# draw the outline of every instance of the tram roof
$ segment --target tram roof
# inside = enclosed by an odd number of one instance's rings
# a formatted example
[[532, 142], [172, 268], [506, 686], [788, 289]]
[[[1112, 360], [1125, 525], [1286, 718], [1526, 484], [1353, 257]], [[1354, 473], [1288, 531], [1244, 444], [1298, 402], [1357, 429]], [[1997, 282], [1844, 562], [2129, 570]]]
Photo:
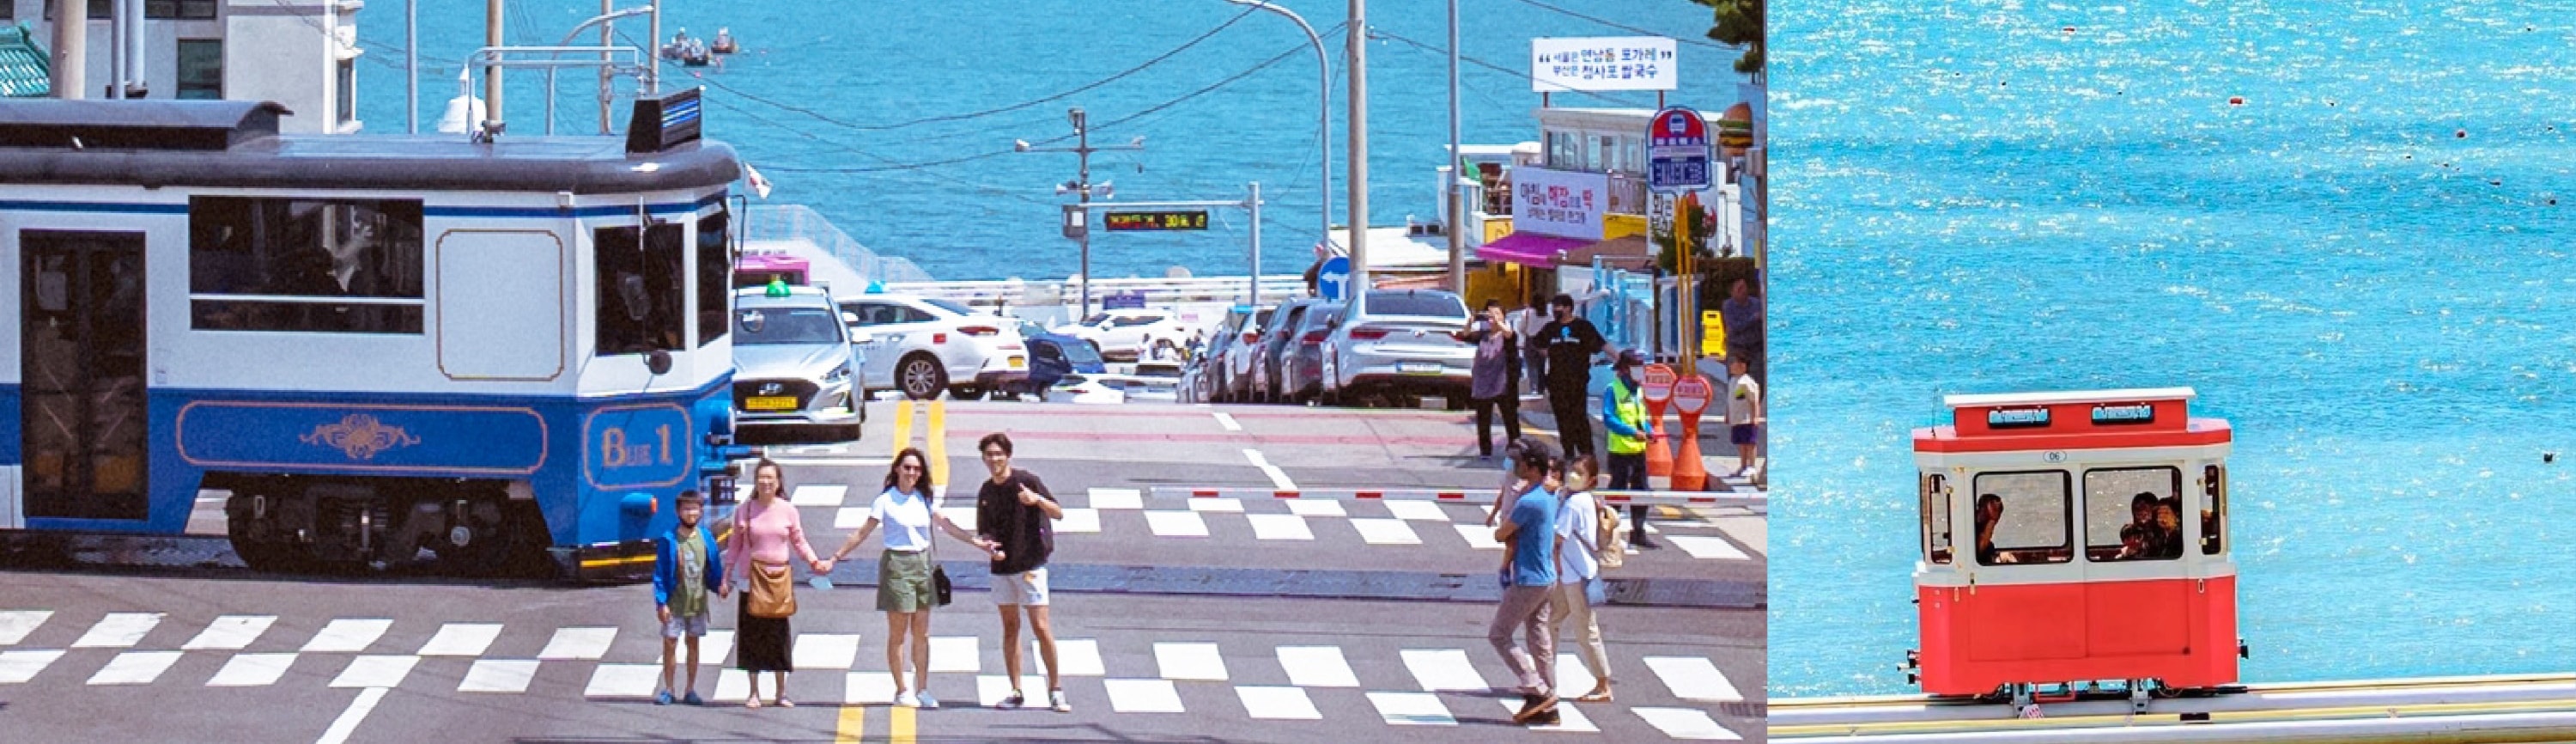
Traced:
[[2188, 387], [2171, 387], [2078, 391], [1989, 394], [1965, 394], [1945, 396], [1943, 400], [1946, 407], [1954, 409], [2008, 406], [2028, 406], [2058, 404], [2080, 404], [2174, 400], [2190, 400], [2196, 397], [2196, 390]]
[[476, 143], [458, 135], [304, 135], [279, 133], [278, 118], [289, 113], [276, 103], [236, 101], [86, 101], [34, 100], [0, 106], [0, 183], [60, 185], [117, 185], [311, 189], [566, 192], [581, 194], [626, 193], [718, 186], [739, 179], [742, 169], [732, 148], [716, 141], [690, 142], [661, 152], [629, 154], [625, 138], [602, 136], [536, 137], [503, 136], [494, 142]]

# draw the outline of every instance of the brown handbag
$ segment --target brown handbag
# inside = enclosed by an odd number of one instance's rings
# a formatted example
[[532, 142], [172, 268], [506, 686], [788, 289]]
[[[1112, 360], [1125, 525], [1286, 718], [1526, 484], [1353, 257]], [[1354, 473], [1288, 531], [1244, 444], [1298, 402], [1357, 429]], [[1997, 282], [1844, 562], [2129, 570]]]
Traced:
[[749, 604], [744, 611], [754, 617], [775, 619], [791, 617], [797, 610], [793, 586], [792, 569], [786, 564], [768, 564], [753, 562], [748, 595]]

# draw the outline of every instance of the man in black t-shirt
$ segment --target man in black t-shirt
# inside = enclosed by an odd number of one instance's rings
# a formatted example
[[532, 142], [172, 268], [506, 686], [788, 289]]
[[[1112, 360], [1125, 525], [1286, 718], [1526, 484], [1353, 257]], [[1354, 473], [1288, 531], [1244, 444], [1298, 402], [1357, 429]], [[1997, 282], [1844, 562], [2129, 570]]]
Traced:
[[1056, 644], [1050, 621], [1046, 563], [1052, 552], [1052, 521], [1063, 518], [1063, 511], [1037, 476], [1011, 467], [1012, 444], [1008, 436], [997, 431], [982, 438], [977, 446], [991, 475], [979, 485], [977, 504], [977, 530], [980, 536], [999, 545], [991, 564], [993, 597], [1001, 615], [1004, 663], [1013, 690], [998, 705], [1006, 710], [1022, 707], [1026, 700], [1018, 688], [1021, 678], [1020, 630], [1022, 607], [1035, 636], [1046, 671], [1050, 706], [1058, 712], [1071, 712], [1058, 676]]
[[1597, 453], [1593, 440], [1587, 401], [1592, 357], [1602, 351], [1606, 342], [1592, 323], [1575, 315], [1573, 299], [1569, 295], [1557, 294], [1550, 303], [1555, 318], [1541, 329], [1537, 337], [1527, 341], [1545, 349], [1545, 387], [1565, 455], [1570, 458], [1582, 453]]

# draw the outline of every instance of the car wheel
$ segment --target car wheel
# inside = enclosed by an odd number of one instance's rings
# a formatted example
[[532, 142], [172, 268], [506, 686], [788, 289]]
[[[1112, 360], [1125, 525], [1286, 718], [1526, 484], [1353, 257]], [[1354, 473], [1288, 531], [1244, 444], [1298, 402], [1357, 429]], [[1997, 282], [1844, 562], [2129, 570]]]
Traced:
[[925, 354], [917, 354], [904, 360], [899, 366], [897, 376], [900, 386], [907, 397], [916, 400], [927, 400], [935, 398], [948, 387], [947, 375], [937, 359]]
[[985, 388], [976, 385], [960, 385], [949, 388], [951, 398], [963, 401], [971, 401], [983, 399], [987, 392]]

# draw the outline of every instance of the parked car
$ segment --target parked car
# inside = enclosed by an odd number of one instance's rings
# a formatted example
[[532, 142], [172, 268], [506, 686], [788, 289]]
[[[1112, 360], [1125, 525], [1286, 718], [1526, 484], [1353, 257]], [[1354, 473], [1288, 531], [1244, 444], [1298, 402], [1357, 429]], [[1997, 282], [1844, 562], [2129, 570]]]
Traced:
[[1258, 352], [1262, 331], [1267, 328], [1276, 308], [1261, 308], [1250, 313], [1233, 327], [1231, 342], [1224, 351], [1217, 397], [1218, 402], [1248, 402], [1252, 392], [1252, 371]]
[[1114, 385], [1108, 380], [1085, 374], [1074, 374], [1063, 377], [1046, 389], [1042, 397], [1044, 402], [1054, 403], [1117, 404], [1125, 402], [1126, 398], [1122, 386]]
[[1002, 392], [1015, 396], [1022, 393], [1040, 394], [1052, 388], [1057, 381], [1069, 375], [1078, 374], [1094, 375], [1107, 373], [1106, 364], [1095, 352], [1089, 343], [1081, 339], [1047, 332], [1033, 322], [1021, 321], [1020, 331], [1028, 353], [1028, 374], [1023, 382], [1006, 387]]
[[960, 399], [974, 400], [988, 392], [1023, 381], [1027, 375], [1027, 358], [1018, 320], [973, 309], [946, 299], [886, 294], [868, 294], [839, 302], [849, 321], [853, 344], [861, 346], [868, 359], [862, 376], [867, 389], [896, 389], [915, 400], [933, 399], [943, 390]]
[[1258, 402], [1277, 402], [1280, 398], [1279, 362], [1283, 353], [1289, 346], [1295, 332], [1308, 308], [1323, 303], [1321, 299], [1309, 297], [1286, 299], [1272, 311], [1273, 322], [1263, 331], [1252, 366], [1251, 397]]
[[1434, 290], [1371, 290], [1360, 294], [1322, 344], [1322, 397], [1332, 403], [1375, 396], [1408, 397], [1429, 394], [1443, 396], [1452, 408], [1463, 408], [1470, 388], [1475, 347], [1450, 335], [1465, 328], [1469, 317], [1464, 303], [1453, 293]]
[[1290, 403], [1303, 403], [1314, 399], [1321, 391], [1321, 371], [1322, 345], [1340, 319], [1346, 307], [1340, 303], [1324, 303], [1308, 307], [1292, 335], [1294, 340], [1281, 356], [1278, 398]]
[[735, 374], [733, 386], [736, 423], [747, 433], [762, 431], [752, 439], [790, 441], [839, 442], [860, 439], [865, 418], [863, 397], [856, 395], [855, 373], [864, 364], [848, 341], [840, 315], [828, 293], [818, 288], [781, 286], [775, 289], [754, 288], [736, 291], [733, 336]]
[[1095, 313], [1079, 322], [1056, 327], [1053, 332], [1085, 339], [1094, 345], [1100, 356], [1106, 359], [1136, 360], [1156, 356], [1178, 356], [1178, 352], [1188, 344], [1191, 334], [1177, 314], [1171, 311], [1148, 309], [1120, 309]]

